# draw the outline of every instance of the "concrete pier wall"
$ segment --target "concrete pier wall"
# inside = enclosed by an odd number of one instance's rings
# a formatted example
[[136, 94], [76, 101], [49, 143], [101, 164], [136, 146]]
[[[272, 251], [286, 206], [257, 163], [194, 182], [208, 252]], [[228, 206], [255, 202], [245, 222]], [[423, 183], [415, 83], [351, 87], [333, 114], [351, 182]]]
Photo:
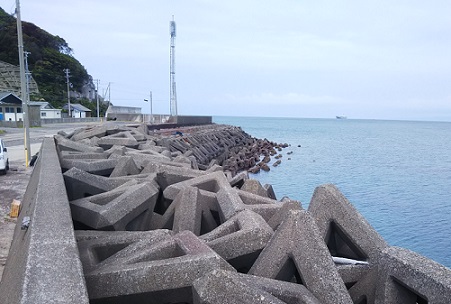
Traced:
[[53, 138], [45, 138], [41, 147], [40, 156], [29, 182], [24, 198], [22, 208], [15, 231], [13, 241], [7, 263], [0, 286], [0, 303], [89, 303], [81, 264], [75, 239], [71, 216], [59, 159]]
[[23, 206], [0, 288], [0, 303], [308, 303], [448, 303], [451, 298], [451, 269], [403, 248], [390, 247], [334, 185], [318, 186], [306, 211], [300, 202], [285, 197], [279, 200], [270, 185], [263, 185], [249, 178], [246, 170], [255, 168], [261, 159], [283, 152], [283, 145], [253, 138], [237, 127], [210, 125], [186, 129], [174, 135], [163, 135], [142, 127], [108, 126], [80, 129], [71, 134], [61, 133], [44, 141], [23, 201]]

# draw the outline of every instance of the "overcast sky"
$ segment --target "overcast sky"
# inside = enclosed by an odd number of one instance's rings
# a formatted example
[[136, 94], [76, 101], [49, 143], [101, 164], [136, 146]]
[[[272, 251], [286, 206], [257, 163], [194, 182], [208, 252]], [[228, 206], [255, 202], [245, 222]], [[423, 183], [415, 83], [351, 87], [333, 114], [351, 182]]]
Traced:
[[[178, 107], [178, 114], [244, 116], [259, 116], [331, 118], [341, 114], [351, 118], [437, 120], [451, 121], [451, 0], [389, 0], [367, 1], [347, 0], [341, 1], [323, 0], [311, 1], [279, 0], [275, 1], [255, 0], [236, 1], [178, 0], [163, 1], [145, 0], [80, 0], [76, 1], [56, 0], [21, 0], [22, 20], [34, 23], [52, 34], [64, 38], [74, 51], [74, 55], [85, 67], [94, 79], [100, 79], [100, 94], [111, 81], [111, 100], [114, 105], [142, 107], [144, 113], [150, 113], [149, 104], [143, 101], [153, 92], [154, 113], [169, 113], [169, 51], [170, 47], [169, 22], [174, 14], [177, 27], [176, 54], [176, 72]], [[14, 12], [15, 0], [0, 0], [0, 6], [8, 13]]]

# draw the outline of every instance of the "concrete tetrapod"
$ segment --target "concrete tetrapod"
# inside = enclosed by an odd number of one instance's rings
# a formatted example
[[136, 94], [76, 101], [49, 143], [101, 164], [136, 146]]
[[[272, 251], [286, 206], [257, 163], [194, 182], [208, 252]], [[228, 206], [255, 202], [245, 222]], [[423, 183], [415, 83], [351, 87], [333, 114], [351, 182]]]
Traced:
[[341, 279], [331, 258], [328, 250], [323, 241], [312, 217], [305, 210], [292, 210], [288, 214], [286, 219], [281, 223], [266, 247], [263, 250], [250, 270], [249, 274], [271, 278], [290, 282], [294, 281], [305, 286], [309, 291], [323, 303], [353, 303], [342, 280]]

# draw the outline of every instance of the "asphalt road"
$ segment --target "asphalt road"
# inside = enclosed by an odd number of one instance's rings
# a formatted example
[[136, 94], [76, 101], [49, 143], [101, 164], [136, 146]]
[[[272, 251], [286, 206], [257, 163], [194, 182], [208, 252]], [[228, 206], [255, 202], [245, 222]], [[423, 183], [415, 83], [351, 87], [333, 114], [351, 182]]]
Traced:
[[[43, 139], [47, 136], [52, 136], [56, 134], [60, 131], [63, 131], [69, 133], [79, 128], [90, 127], [102, 124], [102, 122], [90, 122], [88, 123], [75, 123], [53, 124], [42, 125], [42, 127], [30, 128], [29, 131], [31, 156], [35, 155], [39, 150]], [[5, 131], [0, 136], [3, 140], [8, 150], [8, 156], [12, 166], [20, 165], [21, 162], [25, 166], [25, 153], [24, 140], [25, 136], [24, 129], [18, 128], [8, 128], [0, 127], [0, 130]]]

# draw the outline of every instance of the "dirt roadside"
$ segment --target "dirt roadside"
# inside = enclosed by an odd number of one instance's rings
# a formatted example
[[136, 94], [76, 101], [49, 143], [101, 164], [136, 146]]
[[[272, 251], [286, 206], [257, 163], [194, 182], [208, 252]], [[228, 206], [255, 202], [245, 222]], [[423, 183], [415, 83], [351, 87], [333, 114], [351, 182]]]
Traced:
[[0, 175], [0, 279], [1, 281], [4, 266], [5, 266], [8, 255], [11, 242], [13, 238], [13, 234], [17, 220], [9, 218], [10, 206], [13, 200], [14, 199], [22, 201], [31, 174], [33, 169], [32, 167], [27, 168], [19, 161], [11, 163], [10, 170], [4, 175]]

